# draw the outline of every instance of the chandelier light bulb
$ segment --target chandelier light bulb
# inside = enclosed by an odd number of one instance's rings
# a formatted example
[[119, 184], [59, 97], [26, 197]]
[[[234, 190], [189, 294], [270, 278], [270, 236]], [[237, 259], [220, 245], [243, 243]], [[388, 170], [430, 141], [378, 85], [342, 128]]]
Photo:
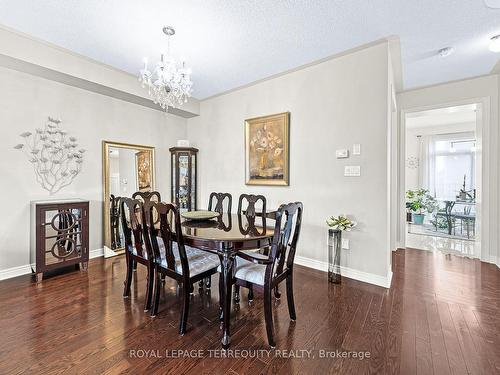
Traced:
[[500, 35], [496, 35], [490, 39], [489, 50], [496, 53], [500, 52]]

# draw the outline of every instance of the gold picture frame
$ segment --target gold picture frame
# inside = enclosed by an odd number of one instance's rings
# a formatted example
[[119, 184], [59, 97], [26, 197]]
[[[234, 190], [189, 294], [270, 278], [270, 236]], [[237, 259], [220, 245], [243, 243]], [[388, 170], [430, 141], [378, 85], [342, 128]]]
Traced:
[[245, 120], [245, 172], [247, 185], [256, 185], [289, 186], [289, 125], [290, 111], [281, 113], [253, 118]]

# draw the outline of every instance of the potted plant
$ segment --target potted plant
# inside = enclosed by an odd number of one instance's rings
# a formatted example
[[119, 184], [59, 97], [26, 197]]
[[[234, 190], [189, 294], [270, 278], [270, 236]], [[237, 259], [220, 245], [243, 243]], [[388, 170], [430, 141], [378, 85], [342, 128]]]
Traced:
[[342, 231], [351, 231], [357, 224], [355, 221], [351, 220], [345, 215], [333, 216], [326, 220], [327, 225], [330, 226], [328, 243], [329, 247], [329, 260], [328, 277], [330, 282], [337, 283], [341, 283], [340, 262], [340, 258], [342, 238]]
[[430, 195], [428, 190], [424, 189], [419, 189], [415, 190], [409, 190], [405, 193], [408, 200], [406, 206], [412, 213], [413, 224], [419, 224], [419, 225], [423, 224], [426, 212], [431, 213], [436, 210], [437, 204], [435, 198]]

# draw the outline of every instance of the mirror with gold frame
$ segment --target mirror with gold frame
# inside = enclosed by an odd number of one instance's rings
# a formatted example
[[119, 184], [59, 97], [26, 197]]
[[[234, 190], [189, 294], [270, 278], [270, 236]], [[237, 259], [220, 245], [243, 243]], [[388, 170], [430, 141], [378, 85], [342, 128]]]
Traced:
[[104, 215], [104, 256], [108, 257], [124, 253], [124, 239], [120, 220], [120, 204], [119, 202], [121, 197], [131, 197], [136, 191], [146, 192], [155, 190], [155, 148], [150, 146], [103, 141], [102, 145], [103, 159], [103, 177], [104, 205], [103, 209]]

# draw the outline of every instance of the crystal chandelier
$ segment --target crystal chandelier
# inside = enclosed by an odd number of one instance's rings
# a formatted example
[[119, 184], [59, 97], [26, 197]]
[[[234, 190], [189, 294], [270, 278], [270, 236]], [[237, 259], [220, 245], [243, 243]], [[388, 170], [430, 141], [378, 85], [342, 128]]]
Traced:
[[149, 94], [155, 104], [159, 104], [165, 111], [169, 106], [175, 108], [180, 106], [187, 101], [191, 94], [193, 83], [190, 78], [191, 70], [185, 67], [185, 62], [181, 60], [180, 67], [170, 54], [170, 39], [175, 33], [174, 27], [169, 26], [165, 26], [162, 31], [167, 35], [167, 55], [161, 54], [161, 58], [152, 72], [148, 70], [148, 62], [146, 58], [144, 61], [144, 68], [140, 70], [140, 75], [139, 79], [142, 83], [142, 86], [148, 89]]

